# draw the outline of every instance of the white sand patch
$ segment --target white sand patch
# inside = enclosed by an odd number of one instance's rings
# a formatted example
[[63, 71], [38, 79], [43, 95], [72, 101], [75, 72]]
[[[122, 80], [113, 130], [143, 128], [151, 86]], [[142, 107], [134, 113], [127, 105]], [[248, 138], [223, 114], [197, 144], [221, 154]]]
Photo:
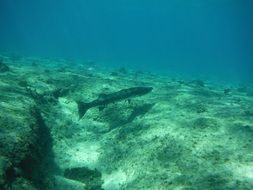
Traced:
[[248, 179], [253, 180], [253, 162], [251, 163], [246, 165], [242, 164], [240, 164], [233, 166], [233, 172], [235, 176], [236, 177], [240, 179], [246, 179], [244, 178]]
[[64, 97], [60, 97], [58, 100], [60, 105], [61, 105], [62, 109], [62, 113], [67, 117], [70, 117], [76, 120], [77, 122], [78, 120], [77, 105], [75, 101], [68, 100], [68, 99]]
[[115, 171], [112, 173], [108, 175], [103, 175], [104, 185], [103, 183], [103, 188], [106, 190], [117, 190], [121, 189], [121, 187], [133, 180], [134, 176], [134, 172], [127, 172], [127, 173], [123, 171], [119, 170], [120, 171]]
[[100, 154], [99, 151], [100, 146], [97, 144], [93, 142], [80, 142], [71, 146], [66, 149], [62, 150], [62, 152], [64, 152], [67, 159], [63, 165], [62, 163], [63, 168], [72, 167], [80, 167], [85, 166], [91, 169], [92, 169], [96, 168], [98, 159]]

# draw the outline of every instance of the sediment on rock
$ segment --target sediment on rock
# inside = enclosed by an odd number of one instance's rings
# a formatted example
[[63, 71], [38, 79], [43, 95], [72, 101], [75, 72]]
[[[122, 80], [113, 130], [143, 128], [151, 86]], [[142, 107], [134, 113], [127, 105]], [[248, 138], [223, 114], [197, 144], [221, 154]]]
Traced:
[[19, 113], [19, 117], [12, 117], [13, 113], [9, 113], [5, 110], [5, 114], [1, 113], [0, 122], [1, 129], [0, 138], [0, 189], [6, 190], [13, 189], [45, 189], [50, 186], [52, 173], [54, 172], [55, 166], [53, 160], [53, 154], [51, 150], [52, 142], [49, 131], [37, 107], [32, 106], [32, 107], [25, 111]]

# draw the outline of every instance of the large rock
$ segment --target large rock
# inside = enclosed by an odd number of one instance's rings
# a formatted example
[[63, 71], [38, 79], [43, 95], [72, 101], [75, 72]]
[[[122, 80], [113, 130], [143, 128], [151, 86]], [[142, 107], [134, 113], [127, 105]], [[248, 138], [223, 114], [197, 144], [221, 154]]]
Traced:
[[35, 101], [21, 87], [15, 86], [15, 81], [11, 79], [11, 76], [5, 76], [6, 78], [1, 75], [0, 90], [0, 156], [0, 190], [11, 189], [45, 189], [46, 183], [48, 183], [47, 176], [49, 176], [48, 172], [46, 168], [50, 168], [51, 164], [53, 165], [51, 149], [52, 143], [49, 131], [43, 120], [39, 110], [36, 105]]

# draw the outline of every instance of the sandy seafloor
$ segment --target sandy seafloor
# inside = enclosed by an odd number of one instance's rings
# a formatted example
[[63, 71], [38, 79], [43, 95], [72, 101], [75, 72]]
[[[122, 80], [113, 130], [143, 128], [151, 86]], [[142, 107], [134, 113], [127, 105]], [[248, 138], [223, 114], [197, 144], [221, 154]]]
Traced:
[[[4, 189], [54, 189], [65, 190], [69, 189], [142, 190], [197, 190], [201, 189], [224, 190], [253, 189], [253, 90], [252, 85], [221, 83], [193, 78], [185, 79], [181, 76], [173, 77], [132, 70], [125, 68], [107, 68], [91, 61], [69, 60], [11, 56], [1, 55], [1, 62], [9, 66], [10, 70], [0, 73], [0, 147], [0, 187]], [[91, 108], [79, 121], [76, 100], [88, 102], [97, 98], [100, 93], [109, 93], [134, 86], [150, 86], [154, 88], [149, 94], [126, 101], [111, 104], [101, 111], [96, 108]], [[38, 132], [34, 129], [33, 125], [38, 125]]]

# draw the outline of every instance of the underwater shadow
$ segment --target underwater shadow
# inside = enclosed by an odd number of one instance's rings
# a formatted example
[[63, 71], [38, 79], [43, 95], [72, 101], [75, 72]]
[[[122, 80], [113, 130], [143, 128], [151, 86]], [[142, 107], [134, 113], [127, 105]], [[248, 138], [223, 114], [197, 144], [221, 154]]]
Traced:
[[[119, 119], [115, 119], [115, 118], [109, 121], [110, 129], [111, 130], [118, 127], [125, 125], [134, 121], [137, 117], [145, 115], [146, 113], [150, 111], [155, 104], [156, 103], [149, 103], [147, 104], [139, 105], [134, 107], [128, 117], [124, 118], [125, 117], [121, 117], [120, 113], [117, 118]], [[112, 114], [114, 114], [113, 112]]]
[[127, 123], [129, 123], [133, 121], [136, 117], [144, 115], [152, 109], [152, 107], [156, 104], [154, 103], [150, 104], [146, 104], [139, 106], [135, 107], [132, 112], [127, 121]]

